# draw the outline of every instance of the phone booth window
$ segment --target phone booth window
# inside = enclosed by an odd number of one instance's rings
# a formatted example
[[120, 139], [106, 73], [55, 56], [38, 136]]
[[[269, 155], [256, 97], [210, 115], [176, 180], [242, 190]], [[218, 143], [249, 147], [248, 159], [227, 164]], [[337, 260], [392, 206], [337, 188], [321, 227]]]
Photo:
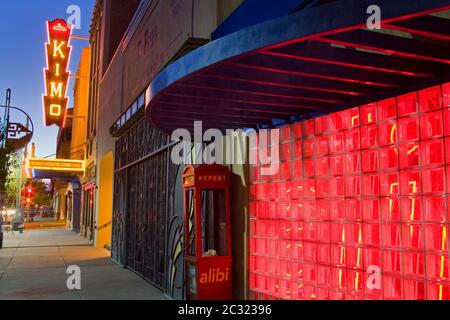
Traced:
[[202, 208], [201, 206], [202, 224], [202, 251], [203, 256], [228, 256], [227, 248], [228, 246], [227, 237], [227, 221], [225, 205], [225, 190], [202, 190], [201, 198]]

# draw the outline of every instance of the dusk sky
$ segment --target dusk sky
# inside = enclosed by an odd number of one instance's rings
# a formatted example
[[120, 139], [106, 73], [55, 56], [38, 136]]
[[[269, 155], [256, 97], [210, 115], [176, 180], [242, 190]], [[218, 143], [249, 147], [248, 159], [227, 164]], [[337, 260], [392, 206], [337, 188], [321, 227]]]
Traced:
[[[33, 140], [36, 144], [36, 156], [43, 157], [56, 153], [56, 145], [57, 127], [45, 127], [43, 123], [42, 98], [45, 89], [43, 74], [43, 69], [46, 65], [45, 50], [45, 44], [47, 40], [46, 21], [58, 18], [67, 19], [69, 15], [65, 12], [70, 5], [78, 5], [81, 9], [82, 30], [74, 30], [74, 35], [88, 36], [89, 32], [92, 12], [95, 0], [20, 0], [8, 1], [2, 0], [0, 4], [0, 37], [2, 45], [0, 51], [0, 104], [4, 105], [6, 89], [12, 88], [12, 100], [11, 105], [25, 110], [31, 116], [35, 126], [35, 131]], [[81, 49], [89, 45], [88, 41], [72, 39], [71, 44], [73, 48], [70, 66], [70, 72], [75, 73], [78, 67]], [[73, 100], [72, 96], [74, 80], [71, 78], [68, 93], [70, 98], [69, 107], [73, 107]]]

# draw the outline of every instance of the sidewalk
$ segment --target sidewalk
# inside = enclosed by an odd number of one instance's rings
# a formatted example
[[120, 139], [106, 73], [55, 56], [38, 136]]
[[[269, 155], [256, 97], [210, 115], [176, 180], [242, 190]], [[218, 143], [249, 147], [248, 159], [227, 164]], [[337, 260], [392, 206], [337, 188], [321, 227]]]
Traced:
[[[80, 237], [71, 231], [56, 230], [39, 230], [27, 231], [23, 234], [5, 234], [4, 248], [0, 250], [0, 300], [109, 300], [113, 299], [124, 300], [163, 300], [163, 293], [130, 271], [119, 266], [112, 262], [107, 251], [92, 247], [86, 239]], [[69, 276], [66, 272], [69, 265], [78, 265], [81, 269], [81, 291], [71, 291], [67, 289], [66, 283]]]

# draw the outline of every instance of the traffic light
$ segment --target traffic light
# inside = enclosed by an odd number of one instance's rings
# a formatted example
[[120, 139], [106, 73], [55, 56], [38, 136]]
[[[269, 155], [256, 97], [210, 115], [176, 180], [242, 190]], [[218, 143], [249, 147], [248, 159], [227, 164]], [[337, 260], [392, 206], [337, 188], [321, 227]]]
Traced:
[[23, 187], [22, 191], [22, 195], [24, 200], [24, 204], [27, 206], [31, 205], [33, 202], [34, 193], [33, 189], [34, 190], [32, 185], [27, 185]]

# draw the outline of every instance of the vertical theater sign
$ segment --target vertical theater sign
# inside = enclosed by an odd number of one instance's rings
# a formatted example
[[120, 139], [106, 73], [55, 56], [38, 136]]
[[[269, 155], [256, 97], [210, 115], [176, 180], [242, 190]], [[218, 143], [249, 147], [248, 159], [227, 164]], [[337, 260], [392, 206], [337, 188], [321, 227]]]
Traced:
[[66, 113], [68, 102], [67, 91], [69, 76], [68, 66], [70, 59], [71, 47], [69, 44], [71, 33], [71, 28], [63, 19], [57, 19], [48, 23], [48, 42], [46, 45], [47, 67], [44, 71], [45, 82], [46, 86], [46, 91], [43, 97], [44, 113], [44, 121], [46, 126], [56, 125], [62, 127], [64, 126]]

